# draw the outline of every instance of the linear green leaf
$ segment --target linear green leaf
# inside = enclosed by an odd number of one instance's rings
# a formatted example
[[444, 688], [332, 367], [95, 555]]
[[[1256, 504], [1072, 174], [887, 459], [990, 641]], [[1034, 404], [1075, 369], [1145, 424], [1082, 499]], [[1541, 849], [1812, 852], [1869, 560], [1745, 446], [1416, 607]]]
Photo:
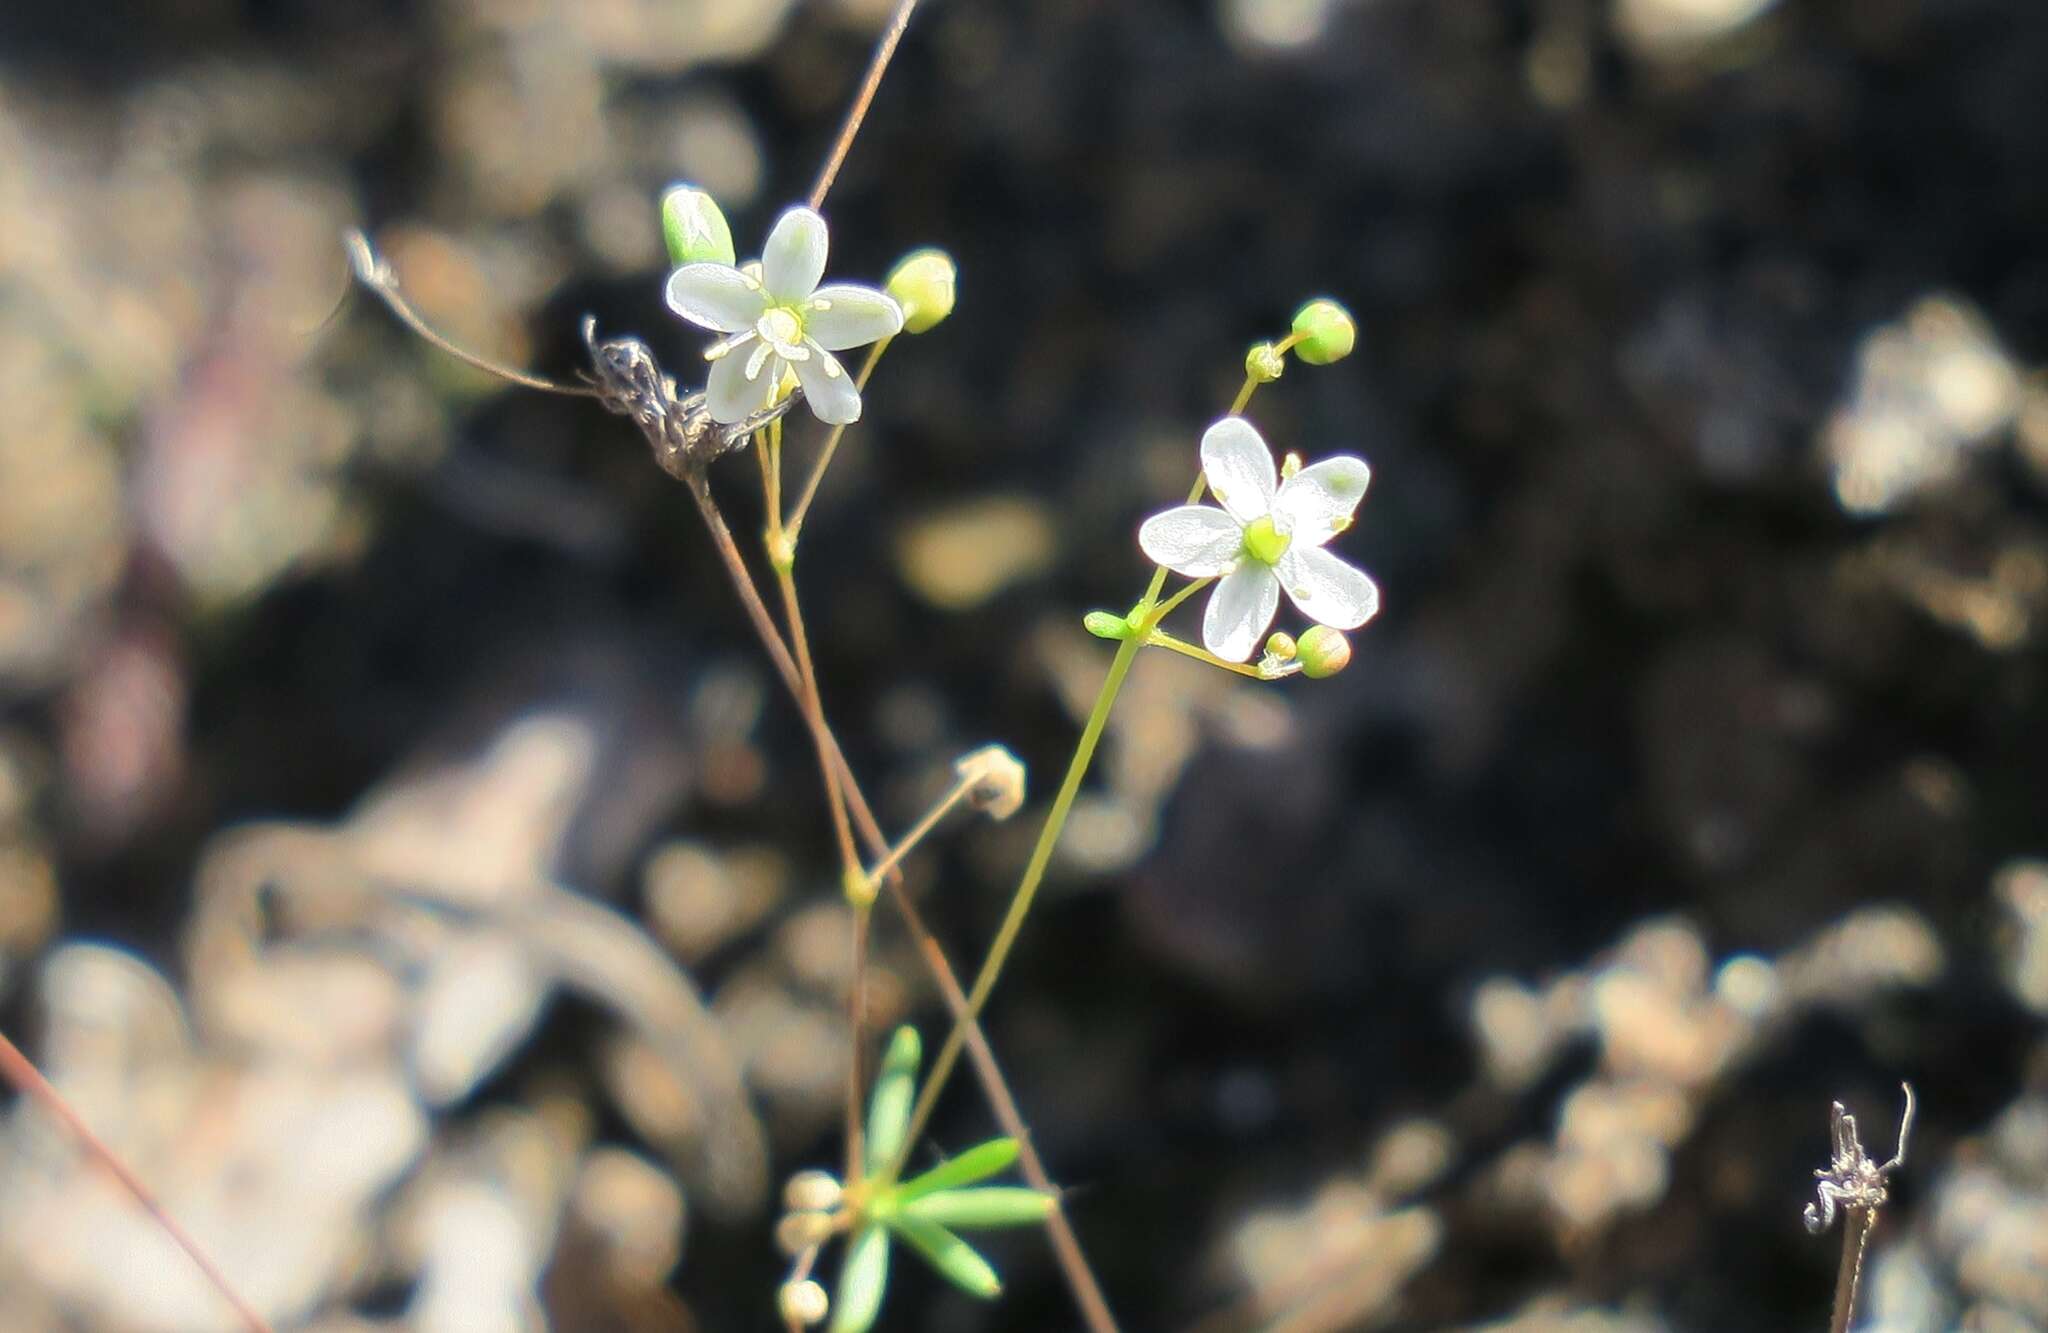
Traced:
[[918, 1220], [958, 1229], [976, 1229], [1033, 1225], [1043, 1222], [1050, 1214], [1055, 1203], [1053, 1195], [1022, 1187], [996, 1186], [937, 1192], [904, 1203], [901, 1212]]
[[869, 1225], [849, 1243], [842, 1265], [837, 1291], [832, 1301], [833, 1317], [829, 1333], [867, 1333], [875, 1321], [886, 1289], [890, 1232], [878, 1225]]
[[870, 1177], [886, 1171], [895, 1160], [903, 1146], [921, 1057], [921, 1043], [914, 1027], [902, 1026], [893, 1036], [877, 1076], [870, 1100], [866, 1153], [866, 1170]]
[[1018, 1140], [1006, 1137], [991, 1140], [970, 1148], [903, 1184], [898, 1194], [899, 1200], [906, 1203], [923, 1196], [978, 1182], [1007, 1169], [1019, 1156]]
[[984, 1258], [962, 1239], [939, 1225], [908, 1214], [900, 1214], [889, 1223], [897, 1233], [923, 1256], [934, 1269], [965, 1292], [984, 1300], [993, 1299], [1001, 1293], [1000, 1279]]

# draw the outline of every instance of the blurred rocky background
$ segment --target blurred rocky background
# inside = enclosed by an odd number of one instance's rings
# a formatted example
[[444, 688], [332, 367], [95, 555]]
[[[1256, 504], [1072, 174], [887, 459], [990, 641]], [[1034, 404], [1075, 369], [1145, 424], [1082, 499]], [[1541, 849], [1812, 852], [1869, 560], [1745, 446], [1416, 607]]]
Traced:
[[[874, 280], [913, 246], [945, 245], [963, 269], [958, 312], [890, 354], [807, 529], [801, 571], [829, 709], [891, 828], [914, 819], [962, 750], [1007, 741], [1050, 793], [1109, 654], [1077, 621], [1143, 586], [1134, 522], [1182, 493], [1247, 346], [1325, 290], [1360, 316], [1361, 351], [1263, 390], [1254, 413], [1278, 448], [1364, 453], [1378, 476], [1344, 551], [1380, 577], [1387, 605], [1342, 678], [1264, 688], [1164, 656], [1142, 662], [989, 1026], [1086, 1244], [1130, 1329], [1813, 1330], [1824, 1326], [1838, 1243], [1799, 1226], [1837, 1097], [1887, 1146], [1910, 1079], [1923, 1114], [1872, 1249], [1864, 1326], [1896, 1333], [2048, 1329], [2048, 598], [2048, 10], [2028, 0], [933, 0], [917, 20], [830, 203], [838, 275]], [[883, 0], [120, 0], [0, 9], [0, 1020], [281, 1326], [333, 1331], [767, 1328], [780, 1269], [763, 1201], [789, 1171], [835, 1160], [846, 923], [809, 749], [679, 494], [628, 427], [587, 403], [504, 389], [425, 347], [347, 286], [341, 230], [369, 228], [428, 317], [479, 351], [567, 377], [585, 311], [687, 367], [700, 341], [664, 311], [654, 197], [676, 178], [714, 189], [746, 245], [809, 186], [885, 16]], [[13, 1104], [0, 1131], [0, 1327], [189, 1331], [227, 1326], [191, 1269], [39, 1113]], [[1037, 820], [952, 830], [910, 873], [963, 970], [996, 922]], [[1040, 1239], [996, 1245], [1010, 1293], [985, 1308], [900, 1271], [890, 1327], [1026, 1330], [1075, 1323]], [[885, 915], [872, 1008], [937, 1033], [943, 1011]], [[967, 1078], [944, 1101], [933, 1142], [957, 1149], [994, 1129]], [[758, 521], [750, 462], [718, 474], [740, 530]]]

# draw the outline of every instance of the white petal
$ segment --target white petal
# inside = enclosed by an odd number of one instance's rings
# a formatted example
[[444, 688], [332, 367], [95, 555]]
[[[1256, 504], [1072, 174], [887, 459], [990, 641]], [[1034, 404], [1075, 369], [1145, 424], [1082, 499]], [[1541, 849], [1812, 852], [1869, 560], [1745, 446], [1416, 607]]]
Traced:
[[793, 207], [782, 214], [769, 235], [762, 254], [762, 278], [767, 291], [778, 303], [795, 304], [811, 296], [823, 275], [828, 251], [828, 230], [822, 217], [807, 207]]
[[820, 288], [814, 292], [804, 317], [805, 333], [827, 350], [838, 351], [866, 345], [899, 332], [903, 326], [903, 311], [896, 301], [880, 291], [851, 284], [835, 284]]
[[1364, 460], [1346, 455], [1322, 460], [1281, 483], [1272, 508], [1276, 526], [1297, 542], [1319, 547], [1346, 528], [1368, 486], [1371, 471]]
[[1219, 576], [1237, 560], [1243, 545], [1243, 525], [1222, 510], [1205, 505], [1185, 505], [1157, 514], [1142, 523], [1138, 540], [1148, 559], [1177, 573], [1194, 578]]
[[1208, 487], [1227, 511], [1245, 524], [1269, 513], [1276, 489], [1276, 469], [1270, 453], [1257, 431], [1243, 417], [1229, 416], [1211, 425], [1202, 438], [1200, 450]]
[[767, 307], [768, 297], [760, 282], [730, 266], [713, 263], [695, 263], [676, 270], [667, 281], [667, 302], [677, 314], [697, 325], [723, 333], [735, 333], [752, 327]]
[[743, 347], [712, 363], [706, 386], [707, 405], [714, 421], [724, 424], [736, 424], [766, 406], [769, 392], [780, 376], [782, 363], [778, 358], [770, 358], [761, 377], [749, 379], [746, 374], [748, 364], [752, 359]]
[[823, 422], [834, 425], [849, 424], [858, 420], [861, 414], [861, 399], [851, 377], [832, 354], [812, 341], [806, 340], [811, 356], [792, 363], [812, 412]]
[[1245, 661], [1260, 643], [1277, 610], [1280, 589], [1273, 568], [1247, 559], [1218, 583], [1206, 607], [1203, 628], [1204, 645], [1215, 655], [1230, 661]]
[[1274, 569], [1294, 605], [1311, 620], [1342, 630], [1354, 629], [1368, 621], [1379, 609], [1379, 591], [1371, 578], [1322, 548], [1296, 544], [1281, 556]]

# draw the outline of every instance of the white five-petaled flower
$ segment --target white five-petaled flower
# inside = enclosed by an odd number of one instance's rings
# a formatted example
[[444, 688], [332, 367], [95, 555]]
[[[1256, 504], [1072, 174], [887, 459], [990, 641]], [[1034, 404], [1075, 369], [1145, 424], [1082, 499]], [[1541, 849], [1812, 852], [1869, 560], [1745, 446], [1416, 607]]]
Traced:
[[693, 323], [726, 335], [704, 354], [712, 364], [706, 389], [711, 416], [720, 423], [736, 424], [769, 404], [787, 369], [793, 370], [813, 413], [828, 424], [849, 424], [861, 416], [860, 395], [851, 377], [832, 353], [872, 343], [901, 330], [904, 315], [896, 302], [880, 290], [849, 284], [821, 285], [830, 240], [824, 219], [809, 208], [795, 207], [783, 212], [768, 237], [758, 271], [716, 262], [691, 263], [674, 271], [667, 284], [667, 301], [674, 311]]
[[1205, 431], [1200, 452], [1208, 487], [1223, 508], [1190, 504], [1148, 518], [1139, 531], [1140, 546], [1152, 561], [1189, 578], [1222, 577], [1208, 601], [1203, 624], [1203, 643], [1214, 655], [1234, 662], [1249, 659], [1275, 616], [1281, 591], [1311, 620], [1338, 629], [1355, 629], [1376, 614], [1380, 595], [1372, 579], [1321, 548], [1346, 528], [1369, 483], [1370, 471], [1364, 460], [1350, 456], [1329, 457], [1280, 482], [1268, 446], [1247, 420], [1230, 415]]

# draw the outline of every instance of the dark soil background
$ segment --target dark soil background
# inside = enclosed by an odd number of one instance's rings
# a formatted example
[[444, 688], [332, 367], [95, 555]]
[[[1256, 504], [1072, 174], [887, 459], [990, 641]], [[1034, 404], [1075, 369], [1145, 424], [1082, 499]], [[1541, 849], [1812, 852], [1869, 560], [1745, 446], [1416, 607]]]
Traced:
[[[1797, 1223], [1839, 1097], [1887, 1157], [1904, 1079], [1921, 1095], [1915, 1148], [1878, 1233], [1870, 1308], [1888, 1329], [2048, 1329], [2048, 902], [2042, 805], [2048, 757], [2048, 7], [2031, 0], [1818, 0], [1764, 7], [1662, 0], [934, 1], [917, 17], [828, 204], [836, 276], [874, 281], [912, 247], [943, 245], [962, 270], [955, 315], [891, 350], [805, 535], [800, 575], [828, 707], [889, 828], [911, 821], [952, 755], [1000, 739], [1028, 762], [1038, 800], [1013, 826], [956, 829], [916, 877], [962, 971], [989, 937], [1111, 650], [1077, 632], [1083, 610], [1127, 607], [1146, 577], [1134, 525], [1185, 492], [1200, 432], [1235, 392], [1245, 350], [1322, 292], [1357, 315], [1358, 352], [1262, 389], [1250, 412], [1278, 450], [1362, 453], [1376, 477], [1343, 549], [1385, 592], [1345, 675], [1266, 687], [1148, 656], [1054, 881], [992, 1006], [988, 1027], [1113, 1303], [1131, 1327], [1821, 1329], [1837, 1252]], [[600, 759], [548, 871], [643, 921], [657, 848], [773, 849], [787, 883], [761, 917], [679, 955], [720, 1008], [835, 882], [834, 851], [804, 732], [769, 672], [683, 495], [595, 405], [490, 386], [419, 345], [361, 296], [321, 325], [346, 288], [339, 229], [365, 226], [428, 315], [468, 344], [561, 378], [577, 370], [579, 317], [643, 334], [685, 376], [701, 341], [663, 308], [654, 198], [681, 177], [722, 193], [743, 251], [811, 184], [880, 27], [880, 5], [184, 2], [11, 8], [0, 18], [0, 176], [0, 312], [16, 409], [0, 433], [0, 710], [14, 874], [2, 1019], [37, 1053], [36, 963], [67, 938], [109, 941], [192, 988], [184, 942], [210, 847], [244, 820], [336, 821], [391, 775], [453, 762], [542, 700], [591, 720]], [[557, 1328], [766, 1328], [781, 1265], [765, 1217], [692, 1209], [664, 1315], [577, 1304], [557, 1251], [547, 1307]], [[436, 1139], [567, 1078], [602, 1143], [640, 1142], [591, 1071], [598, 1013], [564, 1001], [474, 1091], [431, 1115]], [[1077, 1322], [1042, 1243], [1022, 1235], [991, 1247], [1011, 1291], [983, 1310], [901, 1264], [883, 1326], [1038, 1330]], [[828, 1078], [823, 1103], [760, 1093], [777, 1178], [838, 1154]], [[313, 1308], [404, 1319], [417, 1277], [394, 1263], [380, 1280], [331, 1274]], [[895, 1008], [938, 1040], [944, 1012], [885, 919]], [[970, 1079], [958, 1081], [933, 1137], [955, 1149], [993, 1130]], [[742, 536], [759, 526], [755, 468], [735, 457], [717, 475]]]

